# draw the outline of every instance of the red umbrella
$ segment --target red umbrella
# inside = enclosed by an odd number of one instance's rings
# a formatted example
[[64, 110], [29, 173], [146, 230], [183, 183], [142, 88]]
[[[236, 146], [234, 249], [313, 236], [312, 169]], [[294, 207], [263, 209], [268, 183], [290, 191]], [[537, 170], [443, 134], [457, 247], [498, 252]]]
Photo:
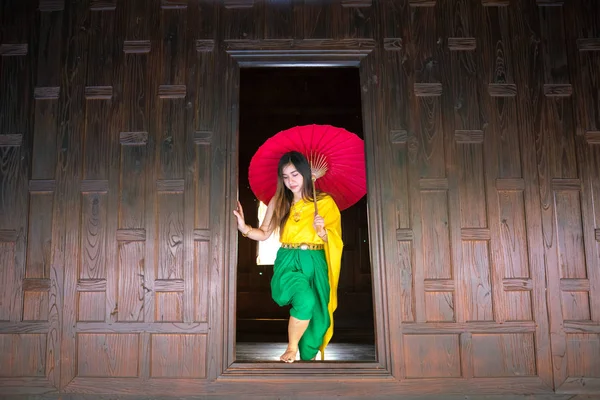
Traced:
[[326, 173], [315, 181], [316, 188], [331, 195], [335, 201], [339, 209], [343, 210], [353, 205], [366, 194], [366, 178], [364, 152], [364, 142], [355, 134], [344, 129], [328, 125], [308, 125], [296, 127], [282, 131], [268, 139], [257, 151], [250, 162], [249, 171], [249, 182], [252, 190], [259, 200], [267, 204], [275, 194], [277, 183], [277, 166], [282, 155], [290, 151], [297, 151], [303, 154], [309, 161], [313, 170], [318, 169], [324, 161], [326, 165]]

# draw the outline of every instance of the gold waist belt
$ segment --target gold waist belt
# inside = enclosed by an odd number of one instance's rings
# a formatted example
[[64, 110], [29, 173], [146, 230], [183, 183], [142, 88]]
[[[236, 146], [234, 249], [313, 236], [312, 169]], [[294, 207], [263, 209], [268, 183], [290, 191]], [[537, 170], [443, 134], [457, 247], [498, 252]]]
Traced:
[[321, 244], [297, 243], [282, 243], [281, 246], [282, 248], [291, 249], [312, 250], [323, 250], [325, 245]]

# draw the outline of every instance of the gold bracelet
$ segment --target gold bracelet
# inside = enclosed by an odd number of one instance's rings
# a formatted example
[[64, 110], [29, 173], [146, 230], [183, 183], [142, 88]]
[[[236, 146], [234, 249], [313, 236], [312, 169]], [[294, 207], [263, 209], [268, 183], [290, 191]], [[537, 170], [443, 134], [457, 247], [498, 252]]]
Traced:
[[250, 229], [245, 233], [242, 232], [242, 236], [244, 237], [248, 237], [249, 234], [253, 229], [251, 226]]

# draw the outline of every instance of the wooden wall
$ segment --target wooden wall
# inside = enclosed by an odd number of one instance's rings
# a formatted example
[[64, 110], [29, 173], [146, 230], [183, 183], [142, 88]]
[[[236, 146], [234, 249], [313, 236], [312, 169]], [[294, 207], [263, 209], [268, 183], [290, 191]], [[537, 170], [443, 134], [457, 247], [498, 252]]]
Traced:
[[[257, 396], [304, 395], [368, 397], [444, 393], [509, 394], [600, 393], [600, 4], [593, 0], [305, 0], [83, 0], [9, 0], [0, 4], [0, 394], [81, 397], [86, 394]], [[368, 207], [377, 361], [365, 363], [236, 364], [234, 350], [236, 293], [237, 235], [231, 213], [238, 187], [238, 133], [240, 68], [283, 66], [353, 66], [359, 69], [368, 174]]]

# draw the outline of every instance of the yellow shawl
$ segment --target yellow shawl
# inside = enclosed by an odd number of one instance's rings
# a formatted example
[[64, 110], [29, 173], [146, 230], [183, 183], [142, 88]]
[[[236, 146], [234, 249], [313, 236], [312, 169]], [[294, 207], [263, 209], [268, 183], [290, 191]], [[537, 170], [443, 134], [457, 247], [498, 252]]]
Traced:
[[330, 299], [328, 304], [328, 308], [330, 319], [330, 325], [323, 339], [321, 347], [321, 359], [324, 359], [324, 350], [331, 339], [333, 335], [334, 322], [333, 313], [337, 307], [337, 290], [341, 265], [341, 259], [343, 247], [340, 212], [335, 202], [331, 196], [326, 195], [317, 202], [318, 212], [325, 220], [325, 228], [327, 231], [327, 243], [323, 242], [316, 232], [313, 227], [314, 215], [314, 203], [310, 201], [302, 200], [295, 205], [295, 208], [301, 210], [301, 219], [297, 222], [293, 221], [293, 215], [291, 213], [280, 239], [284, 243], [312, 243], [319, 244], [324, 243], [325, 254], [328, 267], [328, 271], [330, 290]]

